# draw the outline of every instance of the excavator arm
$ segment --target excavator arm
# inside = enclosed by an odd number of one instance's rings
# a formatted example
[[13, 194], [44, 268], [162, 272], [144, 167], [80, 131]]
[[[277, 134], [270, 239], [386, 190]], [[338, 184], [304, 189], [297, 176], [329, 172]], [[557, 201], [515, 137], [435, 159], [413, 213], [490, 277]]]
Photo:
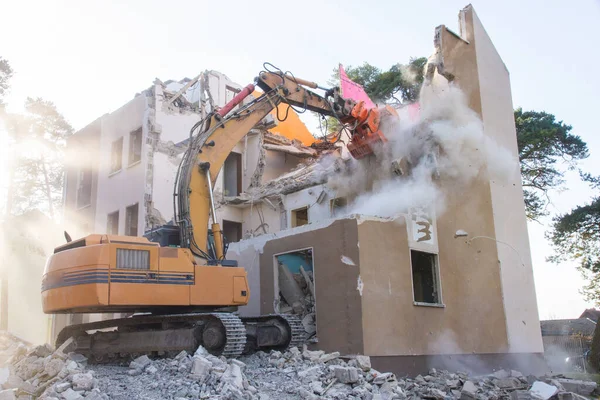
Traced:
[[[256, 79], [257, 86], [263, 90], [264, 94], [236, 111], [230, 112], [255, 90], [254, 85], [248, 85], [223, 108], [211, 114], [201, 124], [201, 131], [194, 136], [182, 160], [177, 178], [175, 197], [177, 221], [180, 227], [181, 245], [190, 249], [195, 256], [205, 260], [210, 264], [220, 264], [224, 257], [224, 249], [220, 227], [215, 217], [215, 208], [213, 192], [217, 177], [227, 157], [236, 145], [248, 132], [281, 103], [304, 108], [326, 116], [334, 116], [344, 122], [355, 121], [358, 127], [359, 120], [351, 113], [357, 109], [355, 101], [343, 99], [336, 89], [327, 90], [325, 98], [309, 90], [305, 87], [318, 88], [317, 84], [280, 73], [262, 72]], [[207, 247], [209, 217], [211, 214], [216, 257], [210, 256]]]

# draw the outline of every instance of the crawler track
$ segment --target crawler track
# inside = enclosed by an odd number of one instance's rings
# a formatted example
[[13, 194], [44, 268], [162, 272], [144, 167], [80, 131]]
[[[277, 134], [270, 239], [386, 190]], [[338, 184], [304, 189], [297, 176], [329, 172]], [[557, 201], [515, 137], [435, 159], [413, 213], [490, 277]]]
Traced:
[[[172, 315], [144, 315], [89, 323], [65, 327], [60, 333], [56, 342], [57, 347], [64, 343], [70, 337], [74, 338], [74, 346], [69, 350], [84, 354], [92, 363], [114, 363], [125, 362], [142, 354], [148, 354], [158, 356], [172, 356], [184, 350], [191, 354], [202, 344], [211, 354], [233, 358], [258, 349], [275, 349], [282, 350], [303, 344], [305, 335], [300, 319], [292, 315], [270, 315], [251, 318], [241, 318], [232, 313], [224, 312], [213, 313], [191, 313]], [[247, 337], [253, 341], [253, 346], [247, 345]], [[262, 335], [257, 342], [257, 335]], [[255, 345], [262, 342], [262, 347]]]

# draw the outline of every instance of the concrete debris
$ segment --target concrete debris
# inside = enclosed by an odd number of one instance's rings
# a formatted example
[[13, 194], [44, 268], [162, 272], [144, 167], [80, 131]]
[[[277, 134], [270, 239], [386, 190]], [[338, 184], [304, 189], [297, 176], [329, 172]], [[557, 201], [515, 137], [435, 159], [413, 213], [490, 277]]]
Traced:
[[542, 400], [548, 400], [558, 392], [558, 387], [544, 383], [536, 380], [529, 391], [534, 398]]
[[151, 363], [151, 361], [148, 356], [144, 355], [137, 358], [133, 361], [130, 363], [129, 368], [132, 369], [136, 369], [142, 371]]
[[293, 275], [290, 271], [285, 265], [280, 263], [279, 266], [279, 289], [281, 294], [283, 298], [287, 303], [289, 305], [299, 304], [303, 307], [304, 299], [304, 294], [296, 280]]
[[0, 400], [14, 400], [16, 399], [15, 392], [13, 389], [7, 389], [9, 390], [4, 390], [0, 391]]
[[348, 367], [335, 366], [333, 369], [338, 382], [349, 384], [350, 383], [354, 383], [358, 382], [359, 378], [359, 373], [356, 368]]
[[589, 396], [597, 387], [597, 383], [596, 382], [566, 379], [559, 378], [555, 380], [564, 387], [565, 391], [574, 393], [585, 396]]
[[294, 348], [285, 352], [273, 351], [269, 353], [260, 352], [236, 360], [213, 356], [201, 347], [192, 355], [182, 351], [174, 358], [151, 359], [147, 356], [138, 357], [127, 366], [111, 365], [87, 365], [87, 358], [78, 354], [34, 348], [19, 355], [7, 367], [10, 374], [0, 389], [0, 399], [93, 400], [122, 399], [168, 399], [260, 400], [293, 399], [359, 400], [466, 399], [538, 399], [580, 400], [594, 392], [597, 385], [593, 382], [572, 380], [559, 376], [537, 378], [525, 377], [518, 371], [498, 371], [492, 375], [473, 377], [464, 374], [431, 369], [428, 374], [410, 378], [378, 371], [372, 368], [370, 357], [362, 355], [340, 357], [338, 352], [311, 351], [305, 345], [302, 350]]
[[275, 145], [266, 143], [262, 146], [267, 150], [277, 151], [292, 155], [299, 157], [304, 158], [304, 157], [313, 158], [318, 156], [318, 152], [311, 148], [302, 149], [292, 145]]
[[357, 355], [355, 359], [357, 361], [357, 365], [364, 371], [367, 372], [371, 370], [371, 366], [370, 357], [362, 355]]
[[570, 392], [561, 392], [563, 393], [558, 393], [557, 398], [559, 400], [587, 400], [587, 398], [578, 394]]
[[279, 263], [279, 290], [280, 294], [279, 305], [279, 312], [284, 313], [293, 313], [300, 317], [309, 341], [314, 341], [317, 329], [316, 324], [315, 292], [312, 271], [307, 271], [300, 265], [298, 273], [292, 273], [288, 267], [283, 263]]
[[7, 363], [11, 363], [15, 358], [20, 359], [27, 351], [27, 347], [29, 344], [21, 340], [15, 336], [9, 333], [4, 331], [0, 331], [0, 365], [4, 365]]

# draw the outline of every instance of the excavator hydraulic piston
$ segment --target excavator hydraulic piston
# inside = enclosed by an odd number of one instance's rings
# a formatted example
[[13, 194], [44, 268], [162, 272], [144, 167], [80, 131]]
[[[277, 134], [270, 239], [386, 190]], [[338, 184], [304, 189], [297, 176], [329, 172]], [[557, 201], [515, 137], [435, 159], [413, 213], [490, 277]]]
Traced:
[[252, 84], [249, 84], [236, 95], [231, 101], [227, 103], [224, 107], [217, 111], [217, 114], [223, 117], [229, 113], [233, 108], [242, 102], [245, 98], [253, 93], [256, 87]]

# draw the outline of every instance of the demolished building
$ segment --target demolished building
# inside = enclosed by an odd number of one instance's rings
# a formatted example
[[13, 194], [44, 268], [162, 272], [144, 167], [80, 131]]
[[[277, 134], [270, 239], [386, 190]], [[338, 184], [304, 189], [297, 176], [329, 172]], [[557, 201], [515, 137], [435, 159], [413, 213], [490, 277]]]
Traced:
[[[466, 153], [470, 149], [462, 149], [455, 154], [464, 155], [466, 172], [476, 178], [458, 189], [453, 187], [451, 164], [437, 166], [436, 193], [448, 192], [442, 213], [426, 207], [412, 207], [393, 218], [381, 218], [376, 210], [371, 216], [347, 214], [366, 207], [351, 207], [337, 219], [320, 215], [316, 204], [337, 200], [339, 194], [330, 192], [331, 185], [322, 185], [331, 171], [313, 171], [328, 165], [321, 163], [293, 172], [289, 177], [296, 182], [296, 175], [308, 174], [308, 187], [291, 187], [297, 201], [285, 209], [286, 217], [294, 221], [295, 210], [308, 207], [308, 225], [243, 241], [230, 246], [228, 257], [236, 259], [248, 269], [252, 296], [246, 312], [250, 314], [280, 312], [282, 296], [289, 297], [292, 303], [314, 298], [316, 329], [313, 347], [320, 350], [369, 355], [376, 369], [405, 373], [424, 372], [430, 367], [475, 370], [479, 371], [512, 366], [531, 371], [545, 369], [521, 184], [517, 162], [511, 164], [507, 180], [483, 177]], [[442, 25], [435, 29], [435, 52], [427, 65], [427, 77], [438, 84], [438, 96], [459, 86], [469, 108], [480, 120], [485, 141], [492, 141], [518, 159], [509, 73], [472, 7], [468, 6], [459, 13], [460, 34], [455, 33]], [[298, 273], [291, 277], [281, 267], [281, 255], [303, 256], [310, 249], [311, 278], [298, 281]], [[262, 187], [261, 197], [275, 185], [282, 194], [291, 186], [272, 182]], [[283, 311], [307, 313], [286, 302]], [[357, 203], [356, 192], [339, 203], [346, 204]], [[311, 283], [315, 286], [307, 291], [302, 285]], [[386, 201], [403, 202], [393, 198]]]
[[[71, 136], [67, 142], [67, 167], [64, 192], [65, 218], [68, 232], [75, 238], [96, 232], [134, 236], [139, 236], [167, 223], [174, 223], [173, 187], [181, 157], [187, 146], [191, 128], [212, 110], [223, 106], [239, 92], [241, 87], [219, 72], [206, 71], [193, 80], [163, 82], [157, 79], [152, 86], [112, 113], [105, 114]], [[295, 112], [282, 105], [247, 134], [227, 158], [215, 186], [215, 195], [219, 202], [219, 221], [228, 240], [235, 242], [243, 238], [286, 229], [277, 218], [263, 212], [264, 201], [235, 201], [238, 197], [300, 167], [314, 163], [319, 156], [332, 150], [309, 147], [315, 140]], [[56, 315], [53, 332], [55, 336], [65, 325], [111, 317], [96, 315]], [[275, 118], [278, 113], [287, 116], [283, 122]], [[276, 207], [266, 199], [267, 207]]]
[[[226, 160], [215, 187], [218, 220], [231, 244], [227, 256], [247, 269], [251, 292], [250, 303], [239, 312], [248, 315], [289, 312], [301, 315], [313, 349], [371, 356], [375, 368], [399, 373], [423, 371], [430, 367], [473, 369], [522, 366], [525, 371], [543, 369], [543, 355], [519, 170], [506, 182], [483, 177], [473, 166], [473, 180], [449, 197], [441, 214], [427, 204], [416, 204], [393, 216], [354, 211], [361, 191], [333, 184], [328, 178], [348, 168], [344, 146], [338, 149], [311, 147], [314, 139], [292, 111], [286, 121], [268, 117], [239, 143]], [[221, 74], [207, 71], [196, 80], [157, 83], [115, 112], [99, 118], [69, 139], [71, 162], [67, 172], [65, 202], [76, 236], [102, 232], [138, 236], [173, 219], [173, 186], [180, 155], [184, 152], [190, 129], [208, 110], [225, 104], [241, 88]], [[468, 106], [483, 123], [483, 134], [517, 156], [509, 74], [472, 7], [468, 6], [459, 13], [460, 34], [441, 26], [435, 29], [435, 53], [427, 66], [428, 79], [449, 87], [456, 84], [464, 93]], [[443, 190], [453, 186], [440, 165], [440, 175], [435, 184]], [[406, 175], [408, 161], [399, 161], [394, 169], [397, 175]], [[77, 316], [61, 323], [80, 322]]]

